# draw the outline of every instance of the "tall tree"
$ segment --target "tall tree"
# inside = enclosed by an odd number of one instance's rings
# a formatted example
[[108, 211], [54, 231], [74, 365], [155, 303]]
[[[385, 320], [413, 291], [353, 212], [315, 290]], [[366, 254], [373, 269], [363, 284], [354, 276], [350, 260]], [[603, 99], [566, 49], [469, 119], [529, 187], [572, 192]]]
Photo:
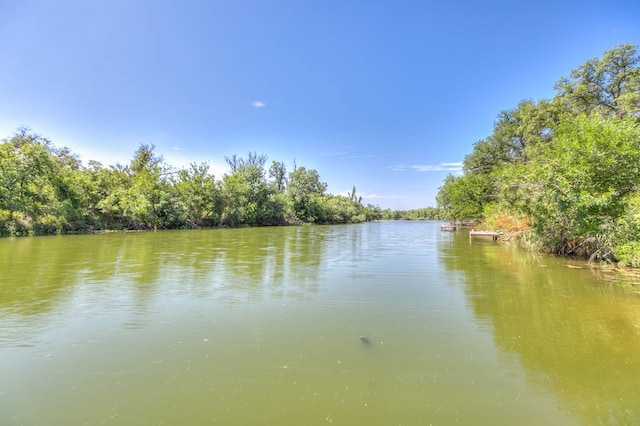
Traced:
[[297, 168], [289, 174], [289, 181], [287, 187], [287, 193], [292, 201], [294, 211], [298, 219], [305, 222], [315, 222], [321, 214], [318, 203], [318, 198], [324, 195], [327, 185], [326, 183], [320, 181], [319, 175], [317, 171], [313, 169], [307, 169], [301, 166]]
[[123, 222], [124, 227], [133, 229], [158, 228], [173, 227], [178, 214], [174, 209], [174, 204], [170, 197], [170, 191], [169, 182], [167, 178], [169, 170], [161, 158], [154, 153], [154, 146], [142, 144], [135, 153], [133, 158], [128, 166], [118, 166], [112, 167], [113, 177], [118, 183], [98, 205], [101, 210], [113, 217], [119, 217]]
[[566, 110], [560, 102], [544, 100], [536, 102], [525, 100], [520, 102], [516, 108], [501, 111], [494, 124], [493, 132], [489, 137], [474, 144], [472, 152], [465, 157], [463, 167], [466, 173], [488, 174], [501, 165], [516, 162], [524, 162], [528, 161], [525, 150], [527, 146], [550, 142], [555, 128], [559, 123]]
[[487, 203], [488, 196], [492, 191], [492, 187], [486, 176], [477, 174], [470, 174], [457, 177], [452, 175], [448, 175], [443, 184], [439, 189], [436, 199], [439, 207], [443, 210], [445, 217], [452, 220], [475, 219], [482, 217], [484, 208]]
[[525, 213], [532, 218], [534, 228], [546, 246], [553, 251], [566, 253], [575, 251], [574, 246], [588, 239], [592, 245], [583, 247], [587, 254], [614, 245], [616, 237], [616, 224], [625, 214], [628, 204], [627, 197], [639, 190], [640, 183], [640, 126], [630, 117], [622, 119], [593, 115], [566, 118], [556, 131], [553, 144], [541, 145], [530, 149], [531, 163], [504, 168], [500, 177], [502, 199], [514, 210]]
[[26, 128], [21, 128], [9, 139], [4, 141], [0, 146], [0, 189], [0, 208], [19, 214], [25, 215], [28, 220], [38, 221], [44, 216], [53, 214], [58, 203], [56, 181], [60, 174], [61, 165], [54, 155], [50, 141], [32, 132]]
[[243, 167], [250, 166], [255, 166], [261, 169], [263, 169], [265, 165], [268, 158], [265, 154], [258, 155], [255, 151], [251, 152], [251, 150], [248, 154], [247, 158], [239, 157], [235, 154], [229, 157], [225, 157], [225, 161], [229, 166], [232, 173], [234, 173]]
[[172, 177], [173, 190], [176, 194], [180, 209], [182, 218], [189, 227], [196, 228], [204, 226], [211, 226], [219, 221], [220, 216], [222, 212], [222, 200], [219, 188], [215, 180], [214, 176], [209, 173], [209, 163], [203, 163], [197, 164], [193, 162], [188, 169], [182, 169]]
[[225, 201], [225, 205], [222, 220], [223, 224], [231, 226], [246, 225], [262, 225], [271, 224], [269, 218], [271, 217], [270, 208], [268, 202], [271, 191], [264, 177], [264, 170], [259, 166], [260, 162], [256, 164], [252, 162], [243, 162], [232, 174], [223, 176], [222, 189], [222, 193]]
[[269, 171], [269, 176], [272, 180], [272, 184], [273, 184], [277, 192], [283, 192], [286, 186], [287, 180], [286, 166], [285, 166], [284, 162], [280, 162], [272, 161]]
[[576, 112], [588, 114], [596, 112], [606, 115], [615, 115], [619, 117], [630, 116], [640, 119], [640, 57], [637, 52], [637, 46], [630, 44], [624, 44], [606, 51], [602, 59], [596, 58], [590, 59], [582, 65], [571, 71], [570, 76], [561, 78], [556, 84], [557, 96], [565, 102]]

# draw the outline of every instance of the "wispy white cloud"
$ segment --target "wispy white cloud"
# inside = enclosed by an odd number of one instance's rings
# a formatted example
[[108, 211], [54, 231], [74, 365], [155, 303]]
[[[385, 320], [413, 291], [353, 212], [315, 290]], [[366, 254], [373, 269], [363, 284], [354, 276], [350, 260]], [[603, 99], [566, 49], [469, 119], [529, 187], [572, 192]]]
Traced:
[[250, 105], [257, 109], [266, 107], [266, 103], [262, 101], [254, 101], [250, 103]]
[[395, 165], [390, 167], [392, 171], [397, 171], [401, 172], [405, 171], [426, 172], [438, 171], [461, 172], [463, 163], [461, 162], [444, 162], [439, 164], [433, 165], [423, 165], [419, 164], [407, 165]]

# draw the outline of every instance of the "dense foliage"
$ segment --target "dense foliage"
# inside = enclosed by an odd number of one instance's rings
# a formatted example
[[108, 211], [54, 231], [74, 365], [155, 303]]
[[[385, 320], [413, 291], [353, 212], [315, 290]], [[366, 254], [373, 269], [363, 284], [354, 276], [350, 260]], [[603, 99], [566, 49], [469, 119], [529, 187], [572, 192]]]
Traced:
[[381, 212], [381, 218], [385, 220], [444, 220], [445, 218], [441, 213], [440, 209], [436, 207], [426, 207], [426, 208], [406, 210], [396, 210], [386, 209]]
[[535, 247], [555, 253], [586, 256], [592, 259], [619, 260], [631, 266], [640, 266], [640, 58], [635, 45], [625, 44], [606, 51], [602, 58], [593, 58], [572, 71], [569, 77], [561, 78], [555, 86], [557, 92], [553, 99], [536, 101], [525, 100], [511, 110], [500, 112], [491, 135], [475, 144], [472, 152], [465, 157], [463, 176], [448, 176], [438, 192], [437, 202], [447, 216], [454, 219], [484, 218], [486, 227], [509, 232]]
[[375, 206], [363, 206], [354, 186], [348, 197], [326, 194], [326, 183], [321, 182], [318, 171], [297, 166], [288, 174], [283, 162], [272, 162], [269, 171], [265, 170], [267, 156], [251, 153], [245, 158], [233, 156], [226, 159], [231, 171], [218, 180], [213, 176], [207, 163], [193, 164], [187, 169], [174, 170], [155, 154], [153, 146], [141, 145], [129, 164], [106, 167], [94, 160], [85, 166], [67, 148], [57, 149], [49, 140], [26, 129], [19, 129], [16, 134], [0, 142], [0, 235], [29, 235], [92, 231], [112, 229], [127, 230], [253, 226], [311, 223], [322, 224], [354, 223], [381, 218], [381, 210]]

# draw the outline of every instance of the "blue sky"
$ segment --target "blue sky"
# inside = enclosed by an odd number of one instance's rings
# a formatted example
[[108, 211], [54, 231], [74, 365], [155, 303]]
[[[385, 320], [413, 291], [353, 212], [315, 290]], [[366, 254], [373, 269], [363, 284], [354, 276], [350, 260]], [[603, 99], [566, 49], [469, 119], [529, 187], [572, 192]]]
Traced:
[[67, 146], [85, 162], [92, 159], [107, 165], [129, 162], [140, 143], [152, 144], [168, 163], [178, 167], [208, 160], [217, 179], [226, 171], [225, 156], [255, 151], [275, 160], [316, 169], [332, 194], [346, 193], [354, 184], [365, 202], [396, 210], [435, 206], [436, 191], [448, 173], [455, 173], [475, 142], [489, 135], [498, 112], [516, 106], [521, 99], [552, 98], [554, 83], [583, 62], [625, 42], [640, 45], [640, 2], [636, 0], [565, 1], [561, 0], [516, 1], [344, 0], [88, 1], [0, 0], [0, 138], [8, 137], [20, 126], [28, 126], [60, 147]]

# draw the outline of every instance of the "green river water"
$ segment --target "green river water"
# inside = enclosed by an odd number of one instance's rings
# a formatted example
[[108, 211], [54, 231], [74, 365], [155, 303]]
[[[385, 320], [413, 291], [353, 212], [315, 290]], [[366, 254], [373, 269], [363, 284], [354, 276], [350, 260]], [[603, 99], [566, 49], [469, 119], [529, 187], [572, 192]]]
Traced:
[[469, 240], [468, 231], [442, 232], [437, 222], [384, 222], [342, 226], [316, 226], [178, 231], [0, 239], [0, 425], [193, 425], [210, 424], [233, 425], [543, 425], [640, 424], [640, 278], [632, 272], [561, 258], [532, 254], [489, 239]]

